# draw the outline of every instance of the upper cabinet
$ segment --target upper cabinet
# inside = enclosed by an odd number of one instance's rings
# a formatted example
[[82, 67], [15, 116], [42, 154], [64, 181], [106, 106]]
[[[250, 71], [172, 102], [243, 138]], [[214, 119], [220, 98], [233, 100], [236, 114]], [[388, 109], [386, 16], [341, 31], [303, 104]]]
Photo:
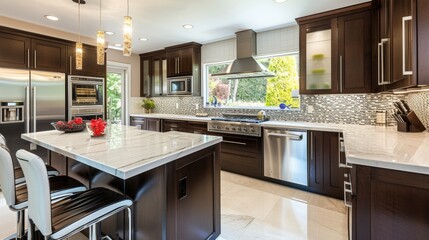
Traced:
[[4, 32], [0, 32], [0, 66], [3, 67], [40, 70], [46, 71], [65, 72], [66, 60], [66, 47], [64, 44], [47, 39], [33, 38], [12, 33]]
[[345, 8], [323, 13], [300, 18], [296, 19], [300, 26], [300, 94], [322, 94], [345, 93], [366, 93], [371, 92], [371, 36], [371, 3], [365, 3]]
[[429, 13], [429, 5], [428, 1], [422, 0], [379, 0], [374, 3], [378, 5], [378, 37], [376, 42], [374, 43], [377, 47], [377, 65], [378, 69], [377, 74], [377, 91], [385, 91], [411, 87], [429, 84], [429, 64], [426, 57], [429, 53], [428, 41], [429, 43], [429, 22], [426, 20]]
[[186, 76], [192, 76], [192, 80], [193, 96], [199, 96], [201, 92], [200, 85], [201, 87], [201, 44], [193, 42], [179, 45], [165, 48], [164, 50], [140, 54], [141, 73], [141, 97], [165, 96], [168, 95], [168, 82], [167, 78], [170, 78]]
[[166, 48], [167, 64], [167, 77], [188, 76], [193, 75], [194, 71], [194, 66], [196, 71], [200, 70], [199, 68], [200, 64], [198, 60], [200, 59], [200, 52], [201, 44], [192, 43]]
[[143, 54], [140, 55], [141, 73], [141, 97], [162, 96], [167, 95], [167, 63], [166, 54], [164, 50], [157, 51]]
[[97, 54], [96, 47], [84, 44], [83, 49], [82, 70], [76, 70], [76, 58], [75, 45], [67, 46], [67, 74], [72, 75], [90, 76], [97, 77], [101, 77], [105, 78], [107, 69], [106, 64], [106, 59], [104, 65], [97, 65]]

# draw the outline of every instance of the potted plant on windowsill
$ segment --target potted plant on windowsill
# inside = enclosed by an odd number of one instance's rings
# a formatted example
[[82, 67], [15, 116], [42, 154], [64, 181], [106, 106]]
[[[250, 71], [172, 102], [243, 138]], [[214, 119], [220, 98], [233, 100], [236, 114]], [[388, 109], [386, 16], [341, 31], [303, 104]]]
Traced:
[[154, 100], [149, 98], [145, 98], [144, 100], [143, 98], [143, 102], [142, 106], [145, 110], [145, 113], [151, 113], [153, 108], [155, 108], [155, 104]]

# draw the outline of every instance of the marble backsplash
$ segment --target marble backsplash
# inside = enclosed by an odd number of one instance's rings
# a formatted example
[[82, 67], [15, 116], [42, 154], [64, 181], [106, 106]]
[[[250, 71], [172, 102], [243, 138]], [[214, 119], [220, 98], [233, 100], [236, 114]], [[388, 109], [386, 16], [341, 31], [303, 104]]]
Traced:
[[[420, 118], [426, 117], [429, 104], [429, 93], [422, 96], [413, 94], [406, 97], [402, 95], [386, 94], [359, 94], [315, 95], [301, 95], [301, 109], [295, 110], [265, 109], [269, 117], [273, 120], [283, 120], [312, 122], [331, 123], [342, 123], [368, 125], [375, 125], [376, 110], [389, 110], [393, 109], [392, 102], [407, 99], [412, 107]], [[202, 108], [203, 104], [203, 97], [153, 97], [156, 107], [153, 112], [158, 113], [188, 115], [194, 115], [198, 112], [206, 112], [211, 116], [220, 116], [224, 113], [240, 113], [255, 114], [261, 109], [213, 108]], [[135, 97], [130, 99], [130, 113], [145, 113], [141, 105], [142, 98]], [[387, 121], [388, 125], [394, 125], [395, 123], [392, 117], [388, 114]], [[429, 122], [425, 119], [424, 123], [427, 127]], [[196, 109], [196, 104], [198, 104], [199, 110]], [[312, 106], [313, 112], [310, 111]]]

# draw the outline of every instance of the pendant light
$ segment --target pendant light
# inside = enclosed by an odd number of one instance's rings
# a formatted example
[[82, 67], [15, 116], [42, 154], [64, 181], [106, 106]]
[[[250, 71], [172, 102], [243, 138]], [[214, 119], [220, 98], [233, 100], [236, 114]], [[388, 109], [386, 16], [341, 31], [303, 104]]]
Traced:
[[97, 32], [97, 64], [100, 65], [104, 65], [105, 59], [105, 53], [104, 49], [105, 45], [105, 35], [104, 31], [101, 30], [101, 11], [102, 9], [101, 0], [99, 2], [100, 7], [99, 12], [99, 29]]
[[124, 30], [123, 39], [123, 55], [125, 56], [129, 56], [131, 55], [132, 37], [132, 19], [129, 15], [129, 0], [127, 0], [127, 16], [124, 17], [124, 26], [123, 32]]
[[83, 51], [81, 39], [80, 34], [80, 10], [81, 0], [78, 0], [78, 31], [79, 35], [78, 36], [78, 40], [76, 43], [76, 69], [78, 70], [82, 70], [82, 63]]

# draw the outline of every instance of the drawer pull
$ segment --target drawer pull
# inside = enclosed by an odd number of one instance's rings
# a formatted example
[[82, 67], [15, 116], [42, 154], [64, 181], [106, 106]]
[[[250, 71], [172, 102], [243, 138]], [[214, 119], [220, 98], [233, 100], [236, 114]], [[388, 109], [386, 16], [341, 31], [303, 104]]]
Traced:
[[226, 143], [227, 143], [239, 145], [244, 145], [242, 146], [248, 145], [246, 143], [233, 141], [224, 140], [221, 142]]

